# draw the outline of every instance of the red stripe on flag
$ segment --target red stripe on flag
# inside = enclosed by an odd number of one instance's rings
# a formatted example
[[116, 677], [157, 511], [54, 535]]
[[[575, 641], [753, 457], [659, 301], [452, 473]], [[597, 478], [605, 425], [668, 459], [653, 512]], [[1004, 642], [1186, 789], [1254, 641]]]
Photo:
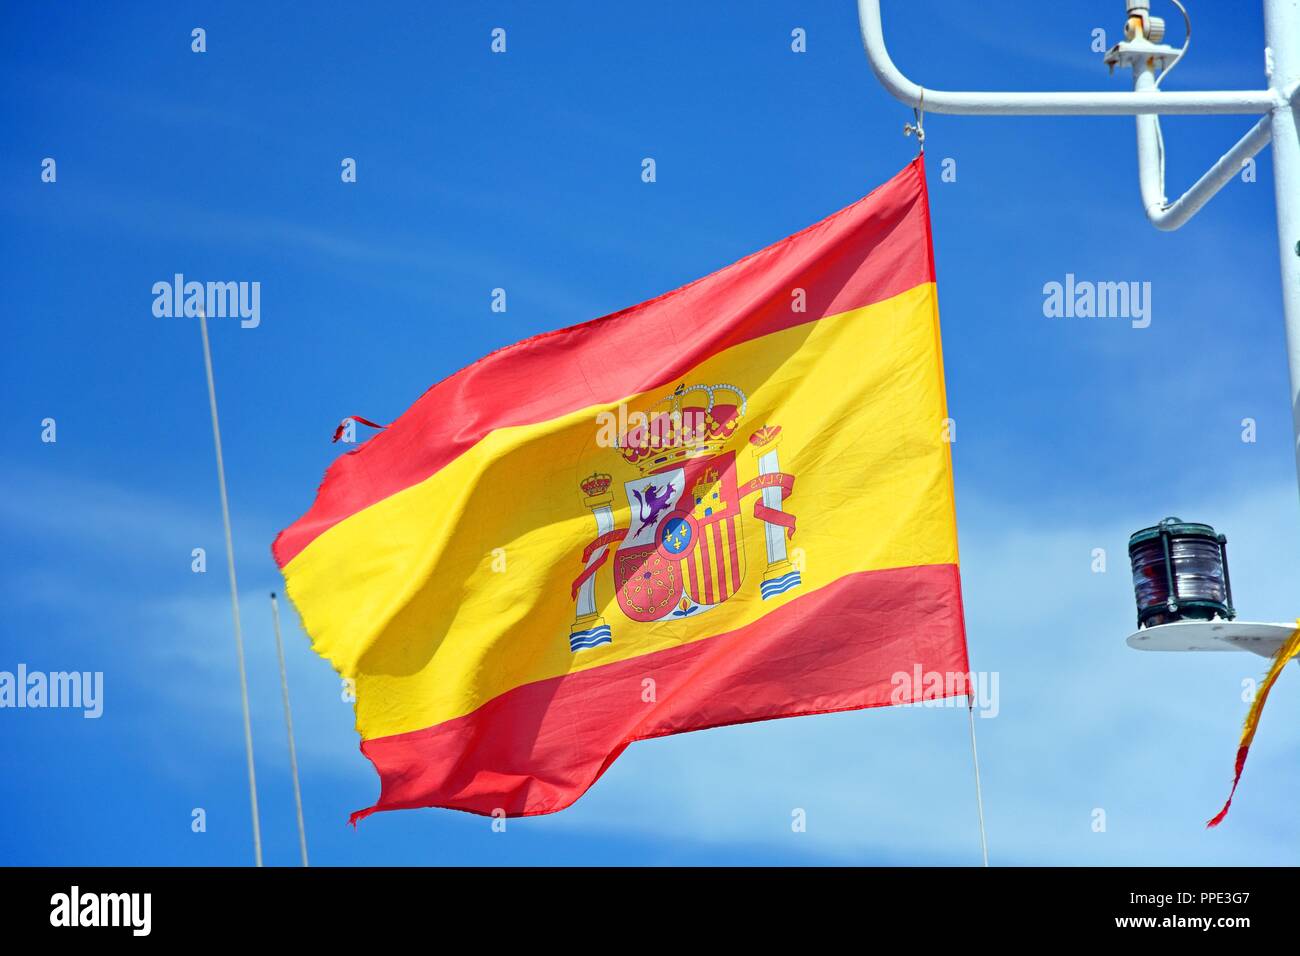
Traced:
[[709, 533], [711, 526], [706, 525], [702, 530], [697, 548], [700, 552], [703, 581], [703, 590], [704, 600], [699, 603], [709, 605], [715, 603], [713, 579], [713, 556], [709, 547]]
[[[921, 699], [923, 689], [910, 686], [913, 673], [969, 674], [957, 566], [933, 565], [858, 573], [786, 603], [745, 628], [684, 645], [518, 687], [489, 701], [472, 713], [423, 730], [363, 742], [361, 748], [381, 776], [381, 795], [376, 806], [353, 814], [353, 822], [376, 811], [433, 806], [491, 815], [496, 809], [514, 817], [559, 811], [581, 797], [632, 741], [730, 724], [905, 703]], [[635, 640], [636, 624], [614, 625], [614, 643]], [[655, 702], [643, 703], [644, 679], [655, 680]], [[958, 690], [930, 696], [963, 694], [968, 682], [958, 681]], [[909, 676], [907, 691], [900, 694], [899, 674]]]
[[729, 548], [729, 552], [732, 575], [732, 579], [736, 587], [740, 586], [742, 575], [739, 558], [739, 549], [737, 520], [735, 516], [725, 519]]
[[725, 519], [713, 524], [713, 535], [715, 551], [715, 565], [719, 591], [719, 603], [728, 599], [733, 594], [731, 579], [728, 575], [727, 558], [726, 524]]
[[[854, 204], [809, 227], [700, 280], [612, 315], [531, 338], [496, 351], [430, 388], [388, 428], [332, 463], [308, 513], [278, 535], [272, 550], [281, 568], [320, 534], [351, 515], [430, 477], [497, 428], [547, 421], [572, 411], [671, 385], [712, 354], [756, 338], [891, 298], [933, 278], [923, 160], [918, 157], [896, 176]], [[792, 311], [792, 294], [804, 290], [806, 311]], [[667, 350], [646, 343], [672, 343]]]

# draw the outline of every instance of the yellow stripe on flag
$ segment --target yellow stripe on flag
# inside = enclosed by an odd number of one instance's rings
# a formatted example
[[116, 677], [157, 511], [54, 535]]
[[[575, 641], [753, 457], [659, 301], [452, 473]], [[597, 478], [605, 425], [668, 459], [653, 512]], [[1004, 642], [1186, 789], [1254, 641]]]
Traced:
[[[706, 616], [622, 631], [619, 641], [574, 655], [566, 645], [575, 610], [569, 584], [582, 569], [581, 550], [592, 539], [592, 517], [573, 486], [574, 475], [601, 472], [617, 450], [596, 445], [596, 415], [618, 406], [600, 404], [539, 424], [497, 429], [432, 476], [352, 515], [320, 534], [284, 568], [288, 588], [317, 650], [357, 684], [357, 728], [366, 740], [425, 728], [470, 712], [514, 687], [695, 641], [747, 625], [799, 594], [761, 601], [755, 581], [763, 574], [753, 557], [764, 553], [763, 525], [752, 514], [754, 497], [745, 499], [739, 543], [752, 560], [738, 594]], [[797, 475], [798, 529], [789, 547], [806, 549], [802, 595], [854, 572], [957, 562], [956, 537], [934, 285], [925, 283], [884, 301], [742, 343], [703, 360], [685, 381], [732, 382], [748, 393], [747, 425], [780, 424], [782, 470]], [[601, 614], [617, 615], [609, 566], [597, 577], [596, 602]], [[741, 436], [735, 448], [742, 481], [756, 473], [752, 450]], [[665, 388], [625, 399], [634, 410], [661, 398]], [[615, 508], [616, 527], [628, 528], [630, 508]], [[338, 588], [338, 568], [348, 568], [349, 588]], [[730, 565], [725, 534], [714, 540]]]

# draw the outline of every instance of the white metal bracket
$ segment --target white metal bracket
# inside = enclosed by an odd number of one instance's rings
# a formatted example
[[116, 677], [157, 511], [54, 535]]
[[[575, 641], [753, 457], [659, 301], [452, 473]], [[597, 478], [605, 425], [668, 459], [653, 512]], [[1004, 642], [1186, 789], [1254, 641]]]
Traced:
[[1194, 651], [1201, 652], [1246, 651], [1271, 659], [1295, 630], [1296, 625], [1215, 620], [1211, 621], [1182, 621], [1141, 629], [1129, 636], [1126, 642], [1132, 648], [1149, 651], [1180, 652]]
[[[1017, 115], [1134, 115], [1146, 112], [1169, 114], [1265, 114], [1277, 106], [1278, 98], [1273, 90], [1168, 92], [962, 92], [936, 90], [926, 85], [924, 89], [924, 108], [929, 112], [944, 114]], [[872, 70], [888, 92], [910, 107], [921, 108], [922, 86], [903, 75], [894, 64], [884, 43], [879, 0], [858, 0], [860, 30], [865, 51]]]

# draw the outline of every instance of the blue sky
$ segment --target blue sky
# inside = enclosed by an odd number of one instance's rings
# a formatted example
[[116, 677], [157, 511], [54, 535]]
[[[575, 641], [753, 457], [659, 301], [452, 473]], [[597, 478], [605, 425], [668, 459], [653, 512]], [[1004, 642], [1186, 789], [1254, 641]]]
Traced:
[[[214, 319], [212, 331], [242, 602], [267, 862], [296, 863], [293, 810], [267, 593], [281, 586], [268, 546], [306, 507], [336, 447], [328, 439], [345, 414], [390, 421], [431, 383], [502, 344], [629, 306], [714, 270], [851, 202], [897, 171], [916, 150], [900, 129], [912, 115], [878, 88], [861, 52], [853, 3], [475, 4], [6, 4], [0, 15], [1, 286], [5, 308], [0, 465], [0, 669], [104, 671], [105, 714], [93, 721], [69, 711], [0, 711], [0, 863], [246, 864], [251, 858], [242, 735], [200, 339], [193, 321], [153, 317], [151, 285], [174, 275], [261, 282], [261, 325]], [[1292, 811], [1300, 776], [1300, 678], [1291, 667], [1272, 698], [1232, 813], [1218, 832], [1202, 829], [1225, 795], [1243, 713], [1242, 683], [1266, 665], [1253, 655], [1140, 655], [1122, 643], [1134, 623], [1125, 552], [1128, 533], [1170, 514], [1213, 523], [1229, 535], [1237, 606], [1248, 619], [1288, 621], [1300, 613], [1300, 523], [1291, 442], [1269, 153], [1260, 155], [1257, 182], [1234, 182], [1180, 233], [1157, 234], [1140, 212], [1132, 120], [929, 117], [927, 144], [972, 666], [999, 674], [999, 715], [978, 721], [990, 847], [994, 863], [1294, 864], [1300, 831]], [[769, 722], [635, 744], [573, 809], [492, 831], [485, 819], [435, 809], [375, 815], [354, 832], [345, 820], [378, 792], [330, 666], [313, 655], [290, 610], [285, 633], [312, 860], [317, 864], [674, 863], [977, 863], [979, 851], [965, 716], [960, 709], [892, 709]], [[1095, 26], [1119, 35], [1115, 3], [1046, 4], [1025, 36], [1012, 32], [1017, 4], [885, 3], [885, 29], [899, 66], [932, 88], [1122, 89], [1090, 47]], [[1195, 4], [1196, 41], [1168, 88], [1258, 88], [1262, 82], [1262, 24], [1256, 7]], [[1043, 285], [1065, 278], [1152, 283], [1152, 323], [1043, 317]], [[1169, 192], [1178, 194], [1251, 125], [1248, 117], [1167, 119]], [[507, 29], [507, 54], [489, 53], [491, 28]], [[208, 549], [209, 573], [190, 572], [192, 548]], [[508, 289], [509, 312], [489, 311], [492, 288]], [[340, 183], [341, 158], [357, 159], [358, 182]], [[192, 28], [207, 29], [207, 53], [190, 52]], [[56, 158], [57, 183], [40, 182], [42, 158]], [[790, 52], [793, 28], [807, 29], [807, 53]], [[1093, 548], [1107, 549], [1108, 572], [1091, 572]], [[791, 832], [791, 809], [807, 811], [807, 833]], [[658, 182], [640, 181], [645, 156], [656, 158]], [[57, 443], [40, 441], [44, 418], [57, 419]], [[191, 811], [206, 810], [207, 833], [191, 833]], [[956, 182], [938, 180], [942, 159], [956, 160]], [[1258, 441], [1240, 440], [1245, 417], [1257, 420]]]

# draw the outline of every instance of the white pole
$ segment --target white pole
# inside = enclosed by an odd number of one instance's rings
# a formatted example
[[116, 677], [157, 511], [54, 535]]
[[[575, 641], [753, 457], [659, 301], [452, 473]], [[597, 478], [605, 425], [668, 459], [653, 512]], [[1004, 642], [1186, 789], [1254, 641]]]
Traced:
[[288, 738], [288, 745], [297, 819], [301, 855], [303, 867], [309, 867], [308, 855], [298, 769], [285, 662], [281, 635], [277, 596], [273, 591], [270, 596], [275, 636], [282, 688], [282, 692]]
[[974, 698], [968, 691], [968, 714], [977, 803], [980, 836], [983, 862], [984, 867], [989, 867], [987, 840], [986, 836], [980, 771], [976, 743], [974, 711]]
[[1279, 95], [1279, 104], [1272, 110], [1272, 128], [1275, 192], [1282, 281], [1282, 296], [1290, 377], [1294, 446], [1298, 480], [1300, 476], [1300, 142], [1297, 130], [1296, 102], [1288, 102], [1283, 92], [1294, 89], [1300, 78], [1300, 0], [1266, 0], [1264, 14], [1266, 61], [1271, 67], [1270, 85]]
[[199, 314], [217, 468], [224, 531], [241, 696], [255, 857], [255, 864], [259, 867], [263, 866], [251, 727], [251, 722], [240, 614], [239, 610], [231, 528], [212, 364], [205, 312], [201, 308]]

